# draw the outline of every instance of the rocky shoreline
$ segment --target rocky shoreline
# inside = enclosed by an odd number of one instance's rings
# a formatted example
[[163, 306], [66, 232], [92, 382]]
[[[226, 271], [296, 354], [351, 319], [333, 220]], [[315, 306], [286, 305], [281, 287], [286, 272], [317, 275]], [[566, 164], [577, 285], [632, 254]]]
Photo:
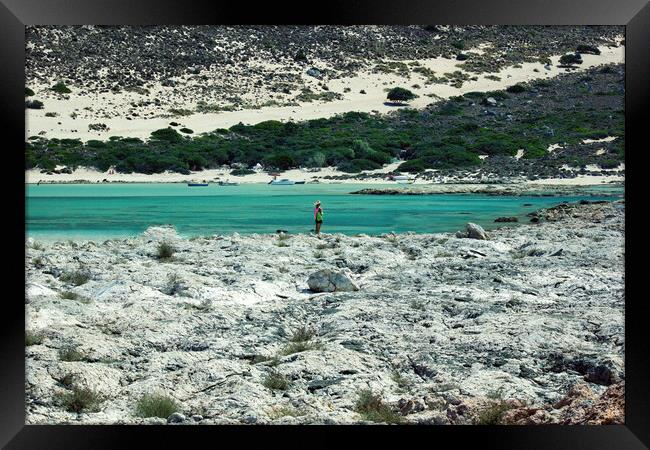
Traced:
[[[491, 230], [485, 237], [470, 226], [467, 233], [362, 235], [235, 235], [182, 239], [170, 228], [156, 227], [132, 239], [91, 242], [26, 243], [26, 423], [137, 424], [170, 423], [197, 424], [289, 424], [408, 423], [431, 424], [533, 423], [622, 423], [624, 402], [624, 201], [606, 203], [565, 204], [537, 212], [538, 224]], [[166, 414], [145, 418], [143, 400], [150, 395], [164, 395], [173, 407]]]
[[[500, 184], [462, 183], [443, 183], [441, 184], [431, 184], [412, 186], [405, 186], [381, 188], [366, 188], [350, 193], [358, 195], [428, 195], [451, 194], [482, 194], [494, 196], [545, 196], [549, 197], [556, 196], [579, 195], [611, 195], [589, 191], [590, 185], [581, 186], [573, 185], [533, 184], [516, 183]], [[620, 186], [613, 182], [612, 187]]]

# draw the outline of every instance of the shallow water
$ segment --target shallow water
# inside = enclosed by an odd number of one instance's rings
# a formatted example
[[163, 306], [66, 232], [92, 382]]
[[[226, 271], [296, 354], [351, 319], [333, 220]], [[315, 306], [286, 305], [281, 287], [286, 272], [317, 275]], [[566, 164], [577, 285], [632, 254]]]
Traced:
[[383, 187], [387, 185], [313, 184], [286, 186], [257, 185], [192, 187], [179, 184], [95, 184], [26, 185], [26, 227], [29, 236], [44, 240], [78, 239], [99, 240], [137, 235], [152, 225], [173, 224], [183, 236], [241, 233], [274, 233], [278, 228], [294, 233], [306, 233], [313, 229], [313, 201], [321, 200], [324, 211], [323, 233], [365, 234], [414, 231], [420, 233], [450, 232], [460, 229], [469, 221], [477, 223], [488, 229], [505, 225], [493, 222], [498, 216], [517, 216], [526, 223], [525, 214], [540, 208], [587, 198], [591, 200], [612, 199], [601, 195], [607, 193], [623, 193], [621, 188], [599, 189], [592, 191], [596, 196], [586, 194], [566, 197], [504, 196], [490, 196], [475, 194], [404, 196], [349, 195], [353, 191], [370, 187]]

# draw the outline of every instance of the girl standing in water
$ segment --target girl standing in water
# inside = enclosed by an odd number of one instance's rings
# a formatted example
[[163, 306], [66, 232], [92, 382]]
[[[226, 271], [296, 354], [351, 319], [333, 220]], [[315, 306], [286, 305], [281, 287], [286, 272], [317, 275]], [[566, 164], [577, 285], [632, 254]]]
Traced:
[[323, 221], [323, 208], [322, 210], [320, 201], [317, 201], [314, 205], [314, 209], [315, 229], [315, 233], [319, 236], [320, 232], [321, 225]]

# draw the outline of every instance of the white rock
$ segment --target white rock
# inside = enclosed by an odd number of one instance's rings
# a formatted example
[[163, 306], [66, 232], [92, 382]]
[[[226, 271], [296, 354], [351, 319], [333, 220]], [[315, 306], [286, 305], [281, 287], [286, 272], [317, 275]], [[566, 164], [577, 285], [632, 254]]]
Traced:
[[341, 292], [358, 291], [359, 289], [358, 285], [351, 279], [349, 275], [342, 271], [333, 271], [329, 269], [322, 269], [310, 275], [308, 281], [309, 289], [314, 292]]
[[486, 240], [490, 238], [482, 227], [476, 224], [472, 223], [467, 223], [466, 227], [467, 237], [474, 239]]

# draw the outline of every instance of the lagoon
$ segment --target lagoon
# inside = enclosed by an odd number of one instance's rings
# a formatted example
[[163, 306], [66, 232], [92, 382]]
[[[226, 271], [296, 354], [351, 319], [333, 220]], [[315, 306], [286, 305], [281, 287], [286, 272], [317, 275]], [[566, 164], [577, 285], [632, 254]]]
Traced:
[[623, 190], [597, 188], [583, 195], [555, 197], [525, 196], [491, 196], [480, 194], [441, 194], [421, 196], [397, 196], [353, 195], [349, 193], [364, 188], [389, 186], [384, 184], [311, 184], [288, 186], [272, 186], [264, 184], [225, 186], [189, 187], [182, 183], [133, 184], [58, 184], [26, 185], [26, 227], [28, 236], [43, 240], [100, 240], [133, 236], [143, 232], [150, 226], [172, 224], [182, 236], [226, 234], [274, 233], [280, 229], [293, 233], [309, 233], [313, 228], [312, 204], [321, 199], [325, 215], [322, 231], [326, 233], [365, 234], [375, 235], [392, 231], [398, 233], [410, 231], [421, 233], [452, 232], [463, 228], [467, 222], [475, 222], [488, 229], [505, 225], [493, 222], [499, 216], [516, 216], [527, 223], [526, 214], [537, 209], [586, 198], [590, 200], [611, 199], [612, 192], [622, 195]]

